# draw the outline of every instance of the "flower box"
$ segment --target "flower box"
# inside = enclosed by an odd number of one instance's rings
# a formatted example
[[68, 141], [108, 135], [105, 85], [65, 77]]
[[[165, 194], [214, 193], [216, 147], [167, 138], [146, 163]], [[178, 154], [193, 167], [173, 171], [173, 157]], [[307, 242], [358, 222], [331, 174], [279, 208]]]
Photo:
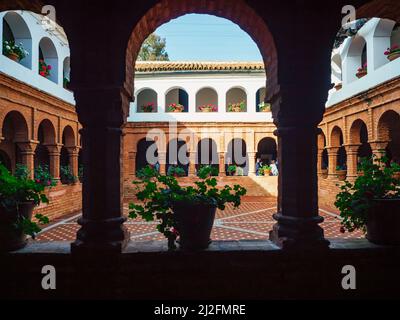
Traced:
[[4, 40], [3, 43], [3, 54], [10, 59], [16, 62], [19, 62], [29, 55], [29, 52], [25, 50], [22, 43], [18, 45], [16, 45], [14, 41], [10, 41]]
[[336, 90], [337, 91], [341, 90], [342, 88], [342, 83], [339, 83], [334, 86], [334, 87]]
[[141, 111], [145, 113], [152, 113], [154, 110], [154, 103], [150, 103], [146, 104], [140, 107]]
[[50, 77], [50, 70], [52, 70], [52, 66], [47, 64], [43, 59], [40, 59], [39, 62], [39, 74], [43, 77], [47, 78]]
[[175, 103], [168, 105], [167, 112], [179, 113], [184, 112], [184, 106], [180, 104], [176, 104]]
[[228, 112], [244, 112], [245, 110], [245, 102], [243, 101], [239, 103], [230, 103], [228, 106]]
[[263, 102], [259, 104], [259, 111], [262, 112], [271, 112], [271, 104]]
[[8, 55], [7, 53], [7, 57], [12, 60], [16, 62], [19, 62], [20, 60], [19, 56], [17, 54], [13, 53], [9, 53]]
[[392, 61], [400, 57], [400, 47], [397, 45], [393, 45], [392, 47], [387, 49], [387, 50], [384, 54], [387, 56], [388, 60]]
[[359, 79], [363, 77], [368, 74], [367, 68], [367, 64], [366, 62], [363, 66], [358, 69], [356, 75], [358, 79], [359, 77]]
[[204, 105], [200, 107], [199, 108], [201, 112], [217, 112], [217, 107], [214, 105]]

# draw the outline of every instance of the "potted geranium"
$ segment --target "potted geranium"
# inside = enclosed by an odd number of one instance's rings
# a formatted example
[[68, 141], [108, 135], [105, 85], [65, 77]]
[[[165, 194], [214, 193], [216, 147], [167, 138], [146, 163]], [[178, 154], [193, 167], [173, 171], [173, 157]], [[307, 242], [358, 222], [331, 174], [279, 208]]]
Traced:
[[237, 166], [235, 165], [229, 165], [227, 169], [227, 172], [228, 176], [234, 176], [237, 170]]
[[341, 232], [349, 231], [350, 232], [359, 229], [367, 233], [366, 238], [373, 243], [389, 245], [400, 244], [400, 180], [393, 177], [394, 173], [400, 172], [400, 167], [396, 162], [387, 167], [385, 164], [387, 162], [385, 158], [379, 159], [374, 158], [372, 159], [363, 159], [360, 167], [364, 174], [357, 177], [354, 184], [347, 181], [341, 188], [341, 192], [337, 195], [335, 205], [341, 212], [342, 223]]
[[141, 107], [142, 112], [147, 113], [152, 113], [154, 110], [154, 103], [148, 103], [142, 106]]
[[177, 103], [173, 103], [168, 105], [167, 112], [180, 113], [184, 111], [184, 106], [178, 103], [176, 104]]
[[244, 112], [246, 106], [245, 101], [243, 101], [239, 103], [232, 103], [228, 104], [228, 112]]
[[211, 165], [202, 165], [199, 167], [198, 174], [198, 175], [205, 171], [205, 170], [209, 172], [209, 176], [219, 176], [219, 170], [218, 168]]
[[208, 104], [204, 105], [199, 107], [199, 108], [201, 112], [217, 112], [218, 110], [216, 106], [212, 104]]
[[40, 59], [39, 62], [39, 74], [43, 77], [47, 78], [51, 76], [50, 71], [52, 70], [52, 66], [47, 64], [43, 59]]
[[74, 175], [70, 166], [61, 166], [60, 169], [60, 179], [62, 184], [73, 184], [77, 182], [78, 180], [79, 179], [75, 176]]
[[272, 171], [271, 167], [267, 165], [264, 166], [259, 169], [259, 173], [262, 175], [266, 176], [270, 176], [271, 175], [271, 171]]
[[16, 62], [19, 62], [29, 55], [29, 52], [25, 50], [22, 43], [18, 45], [15, 44], [15, 41], [10, 41], [4, 40], [3, 43], [3, 55], [7, 56], [10, 59]]
[[48, 165], [40, 165], [35, 168], [34, 172], [34, 176], [35, 182], [44, 186], [45, 187], [52, 187], [56, 186], [57, 182], [51, 175], [49, 169]]
[[217, 188], [217, 179], [209, 177], [210, 173], [210, 167], [203, 168], [199, 174], [200, 180], [195, 182], [195, 186], [182, 187], [174, 177], [160, 175], [157, 171], [149, 167], [143, 169], [142, 180], [133, 183], [139, 188], [136, 194], [137, 200], [144, 202], [141, 204], [129, 204], [130, 211], [129, 216], [133, 219], [139, 216], [148, 221], [158, 221], [157, 230], [165, 235], [168, 240], [169, 249], [172, 250], [176, 248], [175, 242], [179, 236], [178, 242], [181, 249], [186, 250], [202, 250], [207, 248], [211, 242], [210, 238], [217, 208], [224, 210], [227, 203], [232, 203], [235, 208], [240, 206], [241, 202], [241, 197], [245, 195], [247, 191], [242, 187], [236, 184], [233, 188], [226, 185], [222, 190]]
[[387, 56], [388, 60], [392, 61], [400, 57], [400, 49], [399, 45], [395, 44], [390, 48], [388, 48], [386, 52], [384, 54]]
[[346, 179], [347, 171], [345, 168], [346, 167], [341, 166], [337, 166], [336, 168], [336, 172], [337, 176], [340, 181], [344, 181]]
[[[26, 245], [26, 234], [34, 237], [41, 230], [36, 222], [31, 221], [34, 207], [42, 203], [48, 203], [48, 199], [44, 193], [44, 186], [28, 178], [24, 175], [17, 177], [12, 175], [4, 166], [0, 164], [0, 251], [5, 252], [20, 249]], [[49, 223], [48, 217], [38, 214], [35, 217], [39, 224], [44, 224]]]
[[257, 106], [259, 107], [259, 111], [262, 112], [271, 112], [271, 104], [263, 102], [262, 102]]
[[367, 63], [364, 64], [364, 65], [357, 70], [356, 76], [359, 78], [361, 78], [365, 76], [365, 74], [366, 76], [368, 72], [367, 67]]
[[169, 176], [178, 177], [182, 177], [186, 175], [186, 173], [184, 169], [176, 165], [172, 165], [168, 168], [167, 175]]

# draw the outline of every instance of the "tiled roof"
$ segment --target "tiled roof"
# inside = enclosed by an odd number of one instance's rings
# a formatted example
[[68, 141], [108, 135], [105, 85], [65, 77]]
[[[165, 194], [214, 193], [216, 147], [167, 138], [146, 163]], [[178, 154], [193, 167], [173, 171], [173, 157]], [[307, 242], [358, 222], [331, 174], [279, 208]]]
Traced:
[[136, 72], [156, 72], [191, 71], [264, 71], [264, 63], [260, 62], [181, 62], [159, 61], [137, 61], [135, 67]]

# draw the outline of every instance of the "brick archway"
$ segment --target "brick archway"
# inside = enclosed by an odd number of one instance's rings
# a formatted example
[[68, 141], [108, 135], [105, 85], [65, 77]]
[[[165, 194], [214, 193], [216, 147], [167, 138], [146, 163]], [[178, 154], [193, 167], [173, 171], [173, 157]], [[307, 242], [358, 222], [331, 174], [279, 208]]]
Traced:
[[160, 26], [165, 23], [180, 16], [191, 13], [204, 14], [209, 14], [228, 19], [237, 24], [250, 35], [258, 46], [263, 57], [267, 72], [268, 81], [267, 84], [267, 91], [268, 99], [278, 92], [278, 67], [277, 52], [272, 35], [263, 19], [250, 7], [242, 0], [207, 0], [203, 1], [193, 0], [186, 1], [164, 0], [158, 3], [146, 13], [134, 28], [128, 43], [126, 58], [126, 73], [125, 88], [130, 91], [134, 86], [134, 72], [137, 57], [141, 47], [146, 38]]

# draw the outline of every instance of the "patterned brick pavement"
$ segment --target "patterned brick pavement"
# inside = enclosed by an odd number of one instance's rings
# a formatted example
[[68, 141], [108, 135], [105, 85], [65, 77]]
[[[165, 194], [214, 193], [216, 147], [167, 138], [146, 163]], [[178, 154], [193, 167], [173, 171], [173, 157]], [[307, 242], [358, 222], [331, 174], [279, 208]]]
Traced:
[[[229, 205], [224, 212], [218, 211], [212, 234], [212, 240], [264, 240], [268, 238], [268, 233], [272, 228], [274, 221], [272, 217], [276, 210], [276, 200], [271, 198], [253, 197], [244, 200], [240, 208], [236, 209]], [[54, 221], [41, 232], [37, 237], [37, 241], [41, 242], [62, 241], [75, 241], [76, 233], [79, 228], [77, 221], [80, 215], [74, 215]], [[347, 239], [364, 237], [361, 232], [347, 233], [344, 234], [340, 233], [340, 221], [337, 214], [323, 208], [321, 208], [320, 213], [326, 220], [320, 225], [324, 228], [326, 238], [338, 238]], [[156, 231], [156, 223], [146, 223], [139, 219], [132, 220], [130, 218], [125, 224], [131, 233], [132, 240], [164, 240], [163, 236]]]

